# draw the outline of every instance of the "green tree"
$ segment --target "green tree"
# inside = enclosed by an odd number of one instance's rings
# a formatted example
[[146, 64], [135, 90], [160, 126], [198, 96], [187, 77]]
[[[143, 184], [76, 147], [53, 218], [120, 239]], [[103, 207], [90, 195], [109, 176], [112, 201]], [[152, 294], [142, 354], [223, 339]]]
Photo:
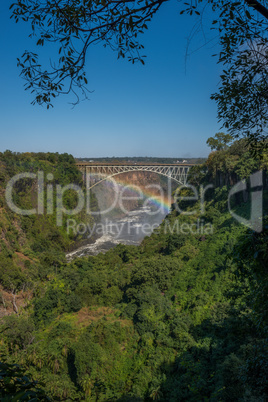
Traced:
[[38, 383], [27, 376], [25, 374], [21, 367], [17, 365], [13, 365], [1, 362], [0, 363], [0, 398], [2, 402], [14, 400], [19, 401], [50, 401], [50, 399], [46, 396], [44, 391], [38, 387]]
[[219, 151], [220, 150], [224, 150], [228, 148], [228, 144], [233, 140], [233, 138], [230, 134], [226, 134], [222, 132], [218, 132], [220, 133], [216, 133], [214, 137], [212, 137], [208, 138], [207, 143], [206, 141], [207, 145], [212, 149], [210, 150], [215, 150]]

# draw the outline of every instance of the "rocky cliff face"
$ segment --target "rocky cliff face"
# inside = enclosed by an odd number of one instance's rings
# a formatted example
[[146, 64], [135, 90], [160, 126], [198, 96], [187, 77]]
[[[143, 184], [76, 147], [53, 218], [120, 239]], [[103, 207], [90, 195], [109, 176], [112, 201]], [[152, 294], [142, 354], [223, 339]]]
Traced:
[[110, 180], [105, 181], [96, 186], [93, 190], [98, 200], [99, 209], [111, 218], [115, 218], [120, 217], [126, 214], [126, 211], [130, 211], [143, 205], [146, 199], [151, 196], [161, 197], [163, 196], [167, 196], [167, 191], [168, 187], [166, 179], [155, 173], [149, 172], [141, 172], [137, 171], [135, 172], [130, 172], [117, 175]]

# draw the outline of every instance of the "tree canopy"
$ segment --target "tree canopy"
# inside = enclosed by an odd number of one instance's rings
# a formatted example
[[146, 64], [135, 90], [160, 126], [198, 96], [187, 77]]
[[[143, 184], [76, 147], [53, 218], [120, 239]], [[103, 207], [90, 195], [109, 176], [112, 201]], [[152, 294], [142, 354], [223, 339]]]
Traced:
[[231, 135], [220, 132], [218, 133], [216, 133], [214, 137], [209, 137], [206, 143], [211, 149], [212, 150], [217, 150], [217, 151], [226, 149], [228, 146], [228, 145], [232, 140], [233, 139]]
[[[106, 253], [74, 259], [68, 264], [64, 254], [71, 246], [79, 247], [81, 239], [72, 237], [64, 229], [57, 226], [55, 203], [52, 214], [21, 216], [10, 210], [4, 198], [0, 196], [0, 248], [1, 252], [0, 265], [0, 401], [7, 401], [137, 401], [183, 402], [188, 401], [266, 401], [268, 392], [267, 370], [268, 366], [267, 334], [268, 322], [267, 284], [268, 244], [268, 217], [263, 218], [263, 231], [259, 233], [247, 228], [232, 218], [228, 206], [228, 190], [242, 179], [246, 179], [259, 170], [263, 161], [251, 158], [243, 139], [233, 143], [229, 148], [212, 152], [205, 164], [193, 166], [188, 177], [189, 184], [206, 186], [214, 184], [205, 195], [203, 212], [200, 207], [200, 200], [185, 200], [183, 209], [191, 214], [180, 214], [174, 206], [159, 227], [138, 246], [120, 244]], [[31, 171], [53, 172], [53, 186], [66, 184], [71, 180], [77, 183], [82, 180], [71, 155], [39, 152], [20, 154], [7, 151], [0, 154], [0, 195], [11, 177], [27, 168]], [[23, 207], [30, 206], [37, 191], [37, 182], [25, 181], [14, 188], [14, 200]], [[231, 209], [239, 216], [248, 219], [251, 211], [251, 201], [242, 191], [231, 198]], [[267, 216], [267, 171], [264, 171], [263, 212]], [[82, 211], [76, 217], [78, 221], [86, 222]], [[48, 197], [49, 187], [44, 185], [44, 200]], [[72, 203], [72, 194], [67, 194], [66, 203]], [[87, 222], [93, 224], [89, 215]], [[14, 299], [18, 308], [14, 310]]]
[[[27, 81], [26, 88], [32, 91], [35, 97], [33, 103], [52, 106], [52, 99], [64, 93], [75, 92], [78, 103], [81, 95], [87, 97], [87, 81], [85, 69], [87, 49], [94, 43], [100, 42], [116, 51], [119, 57], [126, 57], [132, 62], [144, 62], [143, 46], [140, 41], [140, 36], [148, 27], [148, 23], [166, 0], [41, 0], [18, 0], [11, 5], [11, 15], [17, 23], [20, 19], [31, 24], [31, 36], [36, 40], [36, 44], [41, 47], [47, 42], [53, 42], [57, 48], [58, 56], [47, 65], [39, 64], [38, 54], [26, 50], [18, 61], [18, 65], [21, 69], [21, 74]], [[241, 1], [191, 0], [188, 4], [180, 1], [181, 13], [200, 15], [200, 24], [202, 24], [202, 15], [207, 8], [211, 9], [215, 17], [211, 28], [218, 30], [221, 49], [217, 59], [224, 65], [219, 91], [211, 96], [218, 104], [218, 116], [224, 126], [234, 137], [247, 136], [252, 143], [261, 143], [267, 145], [266, 127], [268, 118], [267, 107], [267, 41], [268, 1], [245, 0]]]

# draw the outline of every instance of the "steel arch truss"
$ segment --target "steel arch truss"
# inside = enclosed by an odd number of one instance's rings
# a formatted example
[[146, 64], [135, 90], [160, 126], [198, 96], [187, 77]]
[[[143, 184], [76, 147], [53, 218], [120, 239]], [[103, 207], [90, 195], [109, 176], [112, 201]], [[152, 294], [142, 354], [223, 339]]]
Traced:
[[[159, 174], [171, 179], [175, 181], [181, 185], [185, 185], [187, 181], [188, 172], [191, 166], [183, 165], [81, 165], [77, 164], [77, 166], [82, 172], [88, 189], [92, 188], [98, 184], [115, 176], [119, 174], [137, 171], [151, 172]], [[100, 177], [100, 180], [94, 183], [95, 177]]]

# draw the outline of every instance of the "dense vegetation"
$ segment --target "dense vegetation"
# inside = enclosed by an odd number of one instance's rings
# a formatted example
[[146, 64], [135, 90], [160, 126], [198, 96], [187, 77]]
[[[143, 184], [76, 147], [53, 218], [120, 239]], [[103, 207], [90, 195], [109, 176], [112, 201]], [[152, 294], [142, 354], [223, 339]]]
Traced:
[[[77, 235], [72, 231], [66, 232], [66, 221], [69, 216], [63, 214], [63, 226], [57, 226], [56, 205], [56, 185], [63, 187], [71, 183], [78, 185], [83, 189], [82, 176], [76, 167], [74, 158], [67, 154], [39, 153], [35, 154], [29, 153], [14, 153], [7, 151], [0, 155], [0, 249], [1, 253], [0, 266], [0, 280], [4, 289], [10, 290], [14, 293], [20, 290], [30, 288], [40, 280], [48, 278], [49, 274], [65, 263], [65, 251], [69, 249], [82, 240], [82, 236]], [[27, 172], [32, 173], [44, 172], [44, 194], [42, 199], [44, 206], [44, 214], [23, 215], [14, 213], [7, 205], [5, 197], [5, 190], [11, 178], [18, 174]], [[37, 179], [27, 178], [22, 178], [13, 185], [12, 199], [15, 205], [21, 209], [29, 209], [36, 208], [38, 203], [38, 194], [40, 197], [41, 191]], [[65, 207], [70, 210], [77, 205], [77, 193], [72, 190], [66, 190], [63, 196], [63, 206], [57, 206], [58, 211]], [[94, 223], [92, 218], [84, 209], [75, 218], [89, 224]], [[47, 191], [47, 185], [53, 186], [53, 196], [50, 203]], [[91, 206], [93, 210], [97, 210], [97, 203], [92, 193]]]
[[[56, 227], [53, 218], [36, 216], [25, 223], [26, 217], [15, 218], [3, 203], [1, 214], [2, 235], [1, 254], [6, 264], [1, 263], [1, 286], [4, 295], [10, 288], [8, 284], [23, 275], [28, 280], [18, 280], [17, 290], [23, 286], [31, 291], [31, 296], [23, 308], [16, 314], [4, 316], [1, 321], [1, 339], [0, 352], [2, 356], [0, 397], [7, 398], [21, 391], [23, 382], [35, 392], [37, 400], [45, 400], [42, 389], [51, 400], [124, 401], [265, 401], [268, 394], [267, 372], [268, 366], [267, 335], [267, 295], [268, 221], [264, 218], [264, 229], [259, 234], [236, 222], [228, 211], [228, 188], [240, 179], [265, 166], [267, 159], [252, 159], [244, 143], [240, 141], [225, 149], [211, 153], [206, 164], [193, 168], [189, 180], [196, 185], [214, 183], [214, 187], [206, 193], [205, 212], [201, 214], [199, 201], [183, 203], [180, 208], [193, 214], [180, 215], [174, 207], [159, 228], [138, 247], [119, 245], [105, 254], [77, 259], [67, 264], [62, 253], [73, 240], [68, 238], [62, 229]], [[64, 184], [66, 180], [80, 180], [70, 157], [46, 153], [46, 158], [29, 154], [30, 163], [41, 169], [48, 168], [62, 171], [62, 164], [67, 163], [70, 168], [68, 178], [59, 173], [59, 182]], [[27, 155], [3, 155], [1, 159], [2, 178], [20, 170], [20, 158], [25, 162]], [[245, 195], [233, 198], [233, 207], [240, 216], [249, 216], [250, 204]], [[13, 255], [17, 253], [26, 253], [26, 244], [30, 256], [21, 268]], [[190, 234], [179, 228], [187, 224], [194, 228], [199, 219], [204, 229]], [[30, 187], [21, 189], [25, 203]], [[57, 261], [42, 258], [44, 254], [57, 256]], [[45, 229], [36, 230], [41, 221]], [[22, 227], [26, 231], [22, 242], [21, 238]], [[56, 162], [48, 162], [50, 157], [56, 157]], [[22, 371], [28, 376], [20, 381]]]

